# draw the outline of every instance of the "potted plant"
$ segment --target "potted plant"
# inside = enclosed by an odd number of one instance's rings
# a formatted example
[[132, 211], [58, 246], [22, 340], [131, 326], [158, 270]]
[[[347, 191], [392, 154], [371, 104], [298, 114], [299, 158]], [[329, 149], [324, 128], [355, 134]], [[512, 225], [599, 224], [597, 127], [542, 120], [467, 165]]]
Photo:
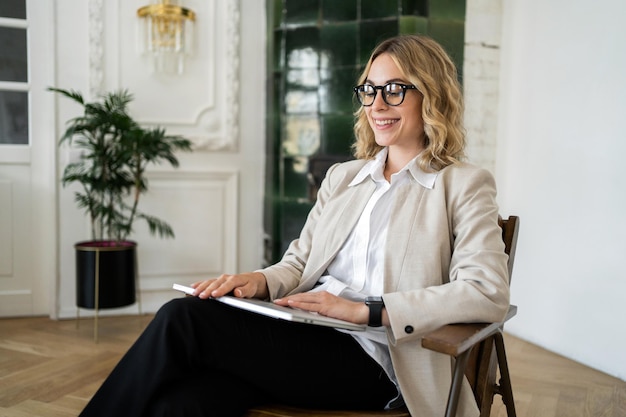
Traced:
[[140, 198], [149, 188], [145, 173], [147, 165], [165, 162], [174, 167], [179, 167], [176, 151], [191, 151], [191, 142], [181, 136], [167, 135], [164, 129], [159, 127], [143, 128], [128, 113], [128, 104], [134, 99], [126, 89], [105, 94], [96, 101], [87, 103], [79, 92], [55, 88], [47, 89], [60, 94], [83, 106], [83, 114], [68, 121], [66, 129], [58, 144], [67, 142], [82, 152], [80, 160], [70, 163], [65, 167], [61, 180], [64, 187], [74, 183], [80, 185], [80, 190], [75, 192], [75, 200], [79, 208], [83, 209], [90, 217], [92, 240], [76, 243], [77, 306], [85, 308], [110, 308], [126, 306], [135, 303], [137, 277], [136, 242], [129, 240], [136, 220], [146, 221], [151, 234], [166, 238], [175, 237], [172, 228], [164, 221], [140, 211], [138, 207]]

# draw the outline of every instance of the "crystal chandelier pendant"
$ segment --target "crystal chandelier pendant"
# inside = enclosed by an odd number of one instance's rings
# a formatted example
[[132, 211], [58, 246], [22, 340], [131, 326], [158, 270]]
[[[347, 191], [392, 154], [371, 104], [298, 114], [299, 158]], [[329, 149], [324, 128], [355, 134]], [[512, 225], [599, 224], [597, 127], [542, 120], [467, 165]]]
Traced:
[[138, 46], [141, 53], [151, 57], [153, 72], [169, 74], [182, 74], [184, 70], [185, 57], [193, 52], [193, 45], [195, 13], [189, 9], [182, 7], [180, 0], [161, 0], [138, 9], [136, 14], [139, 18], [138, 33]]

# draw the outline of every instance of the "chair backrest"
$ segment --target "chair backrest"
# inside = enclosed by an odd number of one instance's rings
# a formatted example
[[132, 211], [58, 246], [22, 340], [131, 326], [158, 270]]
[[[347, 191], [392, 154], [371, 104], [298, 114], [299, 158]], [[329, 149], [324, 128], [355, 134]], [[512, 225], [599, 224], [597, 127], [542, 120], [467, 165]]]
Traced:
[[508, 261], [509, 283], [511, 279], [517, 243], [517, 239], [519, 230], [519, 218], [516, 216], [511, 216], [507, 219], [499, 218], [499, 224], [502, 230], [502, 236], [505, 246], [505, 252], [509, 257]]
[[[477, 402], [481, 411], [480, 417], [488, 417], [491, 409], [491, 405], [496, 389], [496, 378], [498, 363], [494, 346], [494, 340], [492, 336], [474, 347], [469, 357], [465, 372], [467, 378], [471, 385]], [[505, 251], [509, 257], [508, 261], [509, 283], [511, 279], [516, 250], [519, 227], [519, 218], [516, 216], [511, 216], [507, 219], [499, 218], [499, 224], [502, 229], [502, 237], [505, 244]]]

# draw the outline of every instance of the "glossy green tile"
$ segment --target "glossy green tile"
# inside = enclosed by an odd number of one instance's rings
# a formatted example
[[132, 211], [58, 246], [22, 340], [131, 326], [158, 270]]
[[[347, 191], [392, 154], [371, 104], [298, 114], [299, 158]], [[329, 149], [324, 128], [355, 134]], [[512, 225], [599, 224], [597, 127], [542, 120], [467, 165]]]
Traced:
[[291, 69], [286, 72], [286, 84], [288, 87], [311, 88], [315, 89], [319, 86], [320, 82], [320, 71], [316, 68], [304, 68], [302, 69]]
[[322, 0], [322, 22], [334, 22], [353, 21], [357, 19], [357, 8], [358, 2], [354, 0]]
[[268, 115], [272, 117], [281, 113], [282, 109], [282, 102], [283, 100], [281, 83], [282, 85], [282, 72], [276, 71], [271, 74], [272, 76], [272, 82], [268, 83], [267, 90], [267, 95]]
[[275, 140], [272, 140], [270, 144], [266, 145], [267, 152], [272, 152], [271, 156], [267, 155], [266, 165], [271, 164], [271, 167], [267, 166], [266, 171], [267, 176], [270, 174], [274, 176], [265, 178], [265, 185], [269, 190], [273, 190], [273, 194], [277, 196], [282, 192], [281, 155], [281, 147], [282, 143], [280, 139], [282, 134], [282, 121], [285, 117], [277, 113], [274, 113], [271, 119], [275, 124], [267, 129], [267, 131], [274, 135]]
[[464, 51], [464, 21], [430, 19], [429, 24], [428, 34], [437, 41], [444, 47], [455, 63], [460, 76], [462, 74]]
[[353, 113], [357, 106], [351, 89], [375, 46], [383, 40], [401, 33], [425, 33], [437, 40], [449, 51], [458, 67], [462, 68], [464, 33], [465, 2], [460, 0], [267, 0], [268, 7], [268, 33], [270, 45], [268, 74], [272, 74], [273, 82], [268, 87], [268, 128], [266, 198], [264, 226], [271, 239], [266, 260], [278, 259], [293, 238], [297, 237], [311, 207], [307, 200], [314, 198], [307, 178], [308, 170], [319, 166], [320, 160], [351, 159], [351, 146], [353, 142]]
[[400, 11], [401, 15], [406, 16], [410, 15], [417, 16], [428, 17], [428, 0], [401, 0], [401, 9]]
[[399, 20], [399, 34], [428, 34], [428, 19], [424, 17], [414, 16], [401, 16]]
[[352, 88], [355, 84], [356, 80], [356, 72], [354, 68], [340, 68], [322, 72], [322, 77], [321, 84], [319, 89], [320, 93], [320, 113], [325, 114], [349, 111], [352, 106]]
[[358, 27], [355, 22], [348, 23], [327, 25], [323, 25], [320, 30], [321, 54], [321, 59], [320, 64], [322, 68], [335, 67], [350, 65], [355, 65], [357, 62], [357, 54], [355, 46], [357, 43]]
[[274, 29], [279, 28], [283, 25], [284, 16], [283, 18], [284, 13], [283, 0], [268, 0], [267, 4], [268, 6], [268, 19], [271, 19], [270, 23], [271, 23], [270, 27]]
[[285, 23], [288, 25], [315, 25], [318, 23], [319, 15], [319, 8], [320, 0], [284, 0], [285, 13]]
[[285, 31], [285, 50], [284, 54], [286, 63], [289, 68], [318, 68], [319, 64], [319, 30], [315, 27], [306, 27], [304, 28], [298, 28]]
[[271, 52], [273, 63], [275, 69], [283, 69], [285, 65], [285, 58], [283, 44], [283, 39], [286, 33], [282, 30], [279, 29], [274, 31], [274, 35], [271, 44]]
[[309, 90], [293, 88], [286, 88], [284, 103], [285, 113], [290, 114], [304, 114], [317, 113], [319, 104], [318, 93], [316, 90]]
[[267, 141], [270, 143], [266, 146], [266, 150], [268, 153], [267, 158], [273, 161], [277, 158], [280, 153], [282, 126], [281, 121], [283, 116], [277, 111], [273, 111], [267, 119], [269, 125], [271, 123], [267, 130], [268, 135], [272, 135], [271, 137], [277, 139], [275, 140]]
[[382, 41], [398, 34], [399, 25], [397, 18], [393, 19], [374, 21], [368, 21], [360, 23], [360, 63], [366, 63], [375, 47]]
[[282, 206], [280, 223], [281, 237], [281, 253], [284, 253], [292, 240], [298, 237], [303, 226], [306, 220], [307, 216], [313, 205], [311, 202], [301, 201], [285, 201]]
[[399, 12], [399, 0], [361, 0], [361, 19], [381, 19], [391, 17], [397, 17]]
[[308, 168], [308, 157], [295, 157], [293, 158], [283, 158], [284, 170], [284, 196], [287, 198], [308, 198], [308, 182], [307, 178]]
[[430, 18], [439, 19], [446, 19], [465, 20], [466, 10], [466, 1], [454, 0], [431, 0], [429, 3], [429, 7], [428, 14]]
[[322, 136], [321, 141], [322, 143], [321, 150], [324, 154], [333, 155], [343, 155], [347, 156], [351, 155], [351, 146], [354, 141], [353, 125], [354, 117], [350, 114], [344, 114], [340, 115], [325, 115], [321, 116], [321, 132]]
[[319, 150], [320, 144], [320, 121], [316, 114], [310, 115], [288, 115], [283, 119], [282, 146], [282, 154], [288, 156], [307, 156], [315, 154]]

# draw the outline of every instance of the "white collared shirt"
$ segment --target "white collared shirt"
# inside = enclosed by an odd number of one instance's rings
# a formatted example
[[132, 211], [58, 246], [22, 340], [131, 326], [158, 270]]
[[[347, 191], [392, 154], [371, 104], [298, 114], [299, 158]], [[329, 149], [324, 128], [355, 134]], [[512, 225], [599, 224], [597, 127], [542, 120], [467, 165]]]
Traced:
[[[312, 291], [325, 291], [355, 301], [363, 301], [368, 296], [383, 296], [384, 272], [384, 256], [388, 226], [396, 190], [403, 184], [411, 181], [411, 177], [424, 188], [432, 189], [438, 173], [428, 173], [421, 170], [416, 162], [417, 157], [410, 161], [403, 169], [392, 175], [389, 183], [384, 176], [384, 170], [388, 149], [384, 148], [358, 172], [348, 187], [354, 187], [369, 179], [375, 182], [376, 188], [365, 207], [357, 223], [337, 255]], [[364, 332], [348, 332], [356, 339], [366, 352], [383, 367], [392, 381], [398, 386], [390, 357], [387, 338], [384, 327], [369, 328]], [[387, 405], [392, 408], [400, 398], [396, 398]]]

